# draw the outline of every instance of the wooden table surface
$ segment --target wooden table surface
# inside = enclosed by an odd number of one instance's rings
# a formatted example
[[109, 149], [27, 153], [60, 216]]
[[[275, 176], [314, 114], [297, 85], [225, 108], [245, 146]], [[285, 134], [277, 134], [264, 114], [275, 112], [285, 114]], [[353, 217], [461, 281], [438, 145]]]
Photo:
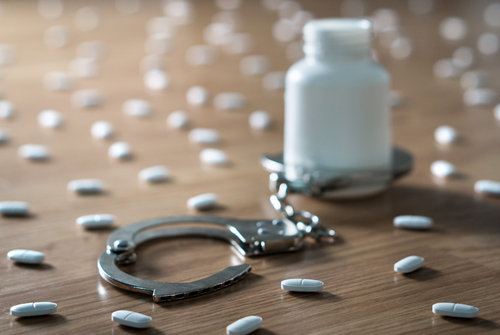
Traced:
[[[137, 263], [121, 268], [134, 276], [159, 281], [188, 282], [200, 279], [235, 264], [250, 263], [254, 269], [248, 277], [227, 289], [190, 300], [156, 304], [150, 296], [129, 292], [110, 285], [99, 276], [96, 265], [110, 231], [84, 231], [74, 224], [78, 216], [104, 212], [118, 216], [117, 227], [154, 217], [194, 214], [185, 207], [187, 199], [200, 193], [215, 192], [220, 196], [220, 206], [206, 214], [250, 219], [278, 217], [269, 202], [268, 175], [258, 164], [260, 154], [282, 151], [283, 91], [264, 91], [260, 77], [246, 77], [237, 70], [242, 56], [229, 55], [220, 50], [216, 64], [204, 67], [191, 67], [184, 62], [184, 51], [192, 44], [203, 44], [202, 32], [218, 9], [211, 0], [194, 0], [195, 18], [191, 24], [177, 28], [174, 51], [164, 56], [173, 83], [168, 90], [154, 93], [145, 89], [138, 63], [144, 55], [145, 25], [149, 18], [162, 15], [159, 1], [144, 1], [141, 12], [128, 16], [116, 12], [113, 1], [66, 1], [63, 16], [50, 20], [39, 16], [35, 1], [3, 1], [0, 22], [0, 42], [14, 46], [17, 51], [16, 63], [4, 67], [1, 83], [5, 98], [15, 103], [17, 111], [13, 120], [0, 120], [0, 126], [10, 130], [13, 140], [0, 147], [0, 200], [21, 200], [31, 203], [33, 216], [25, 218], [0, 218], [0, 255], [18, 247], [45, 252], [47, 261], [41, 266], [16, 265], [5, 257], [0, 260], [0, 334], [224, 334], [227, 325], [250, 314], [263, 317], [263, 327], [254, 334], [273, 334], [438, 333], [467, 334], [500, 331], [500, 200], [474, 194], [473, 183], [480, 179], [500, 180], [500, 124], [493, 119], [492, 108], [466, 108], [462, 102], [462, 90], [457, 79], [435, 79], [431, 68], [436, 60], [449, 57], [459, 45], [475, 46], [475, 39], [484, 31], [500, 32], [498, 28], [488, 28], [482, 20], [482, 10], [489, 1], [439, 1], [431, 13], [418, 16], [409, 12], [406, 1], [365, 1], [367, 14], [385, 6], [397, 10], [402, 25], [415, 43], [415, 53], [407, 60], [395, 60], [376, 43], [381, 62], [391, 71], [394, 88], [404, 93], [407, 103], [393, 111], [394, 143], [411, 151], [415, 158], [414, 171], [381, 195], [360, 201], [336, 202], [295, 195], [290, 199], [294, 206], [316, 213], [327, 227], [333, 228], [343, 237], [335, 244], [307, 242], [302, 251], [245, 259], [223, 241], [200, 238], [179, 238], [155, 241], [139, 247]], [[69, 92], [50, 92], [42, 86], [42, 76], [52, 70], [65, 70], [80, 41], [98, 39], [108, 44], [108, 56], [101, 62], [102, 74], [94, 79], [77, 79], [77, 88], [96, 88], [104, 91], [105, 104], [92, 110], [72, 107]], [[292, 62], [285, 58], [286, 44], [275, 41], [270, 34], [278, 15], [263, 8], [257, 0], [246, 0], [241, 10], [242, 31], [254, 35], [255, 47], [250, 54], [267, 55], [273, 62], [273, 70], [286, 70]], [[188, 143], [186, 131], [167, 130], [164, 118], [178, 108], [188, 111], [193, 126], [219, 129], [223, 139], [217, 147], [227, 152], [232, 164], [227, 168], [203, 167], [197, 158], [202, 146]], [[243, 111], [219, 111], [211, 106], [192, 108], [185, 101], [185, 91], [192, 85], [205, 85], [212, 95], [229, 90], [246, 94], [249, 103]], [[58, 303], [58, 312], [48, 317], [18, 318], [9, 315], [10, 306], [31, 301], [50, 301]], [[462, 42], [445, 42], [438, 34], [439, 21], [448, 16], [462, 16], [469, 24], [469, 35]], [[479, 317], [470, 320], [440, 317], [431, 312], [432, 303], [455, 302], [479, 307]], [[153, 316], [153, 327], [142, 331], [120, 326], [109, 319], [112, 312], [121, 308]], [[65, 191], [68, 181], [79, 178], [102, 178], [108, 186], [105, 195], [78, 197]], [[392, 218], [405, 214], [427, 215], [435, 219], [435, 228], [427, 232], [406, 231], [393, 228]], [[43, 30], [58, 23], [71, 27], [74, 38], [68, 47], [54, 50], [43, 45]], [[316, 294], [291, 294], [280, 289], [280, 282], [287, 278], [312, 278], [325, 282], [324, 291]], [[96, 30], [85, 32], [77, 29], [72, 20], [77, 9], [90, 3], [100, 9], [102, 22]], [[172, 171], [171, 182], [147, 186], [136, 179], [140, 169], [159, 164], [167, 165]], [[155, 109], [150, 118], [136, 119], [124, 116], [120, 106], [127, 98], [147, 98]], [[17, 157], [17, 148], [26, 142], [48, 145], [53, 156], [48, 162], [31, 162]], [[442, 182], [431, 178], [429, 165], [440, 158], [456, 164], [461, 177]], [[463, 138], [459, 143], [446, 149], [435, 145], [433, 134], [436, 127], [445, 124], [455, 127]], [[62, 130], [40, 129], [35, 116], [46, 108], [59, 110], [66, 120]], [[267, 110], [276, 121], [273, 130], [253, 133], [247, 124], [250, 111]], [[339, 16], [339, 1], [301, 1], [303, 8], [319, 17]], [[393, 272], [393, 263], [411, 254], [425, 257], [425, 267], [406, 276]], [[92, 122], [105, 119], [113, 123], [118, 133], [112, 141], [92, 140], [89, 131]], [[130, 142], [135, 157], [127, 162], [111, 161], [106, 154], [110, 143], [117, 140]], [[474, 67], [499, 74], [499, 57], [479, 55]]]

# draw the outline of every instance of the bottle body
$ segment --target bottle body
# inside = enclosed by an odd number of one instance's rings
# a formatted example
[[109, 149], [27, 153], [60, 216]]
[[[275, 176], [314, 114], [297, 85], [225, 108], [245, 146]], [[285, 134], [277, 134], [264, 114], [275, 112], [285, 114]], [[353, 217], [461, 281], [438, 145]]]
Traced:
[[390, 181], [392, 153], [391, 142], [391, 125], [388, 98], [390, 83], [390, 76], [384, 68], [370, 60], [369, 52], [359, 52], [343, 54], [329, 54], [323, 45], [323, 50], [306, 52], [306, 57], [293, 65], [287, 72], [285, 84], [285, 124], [284, 153], [285, 175], [287, 179], [295, 181], [320, 173], [326, 179], [347, 176], [353, 173], [376, 172], [386, 181], [335, 193], [340, 198], [347, 198], [365, 196], [382, 191]]

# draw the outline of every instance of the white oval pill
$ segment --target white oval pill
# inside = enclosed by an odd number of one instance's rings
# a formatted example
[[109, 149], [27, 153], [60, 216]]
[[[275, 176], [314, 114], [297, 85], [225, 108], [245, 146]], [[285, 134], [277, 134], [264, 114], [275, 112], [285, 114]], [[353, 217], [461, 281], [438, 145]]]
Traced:
[[224, 151], [217, 149], [212, 148], [209, 148], [205, 149], [200, 152], [199, 157], [200, 161], [204, 164], [213, 165], [217, 165], [221, 166], [226, 165], [229, 163], [229, 159], [227, 155]]
[[23, 216], [28, 214], [29, 209], [29, 205], [27, 202], [19, 201], [1, 201], [0, 204], [0, 212], [2, 215], [9, 216]]
[[462, 74], [460, 78], [460, 84], [463, 89], [478, 88], [488, 86], [491, 82], [491, 76], [486, 71], [482, 70], [475, 70], [471, 71], [468, 71]]
[[1, 100], [0, 103], [0, 118], [3, 119], [7, 119], [12, 117], [15, 111], [15, 109], [13, 105], [10, 101], [5, 100]]
[[92, 124], [91, 129], [91, 136], [97, 139], [104, 139], [112, 137], [114, 134], [114, 128], [112, 124], [106, 121], [97, 121]]
[[10, 139], [10, 133], [7, 129], [3, 128], [0, 128], [0, 144], [2, 144], [8, 142]]
[[37, 3], [37, 7], [40, 15], [45, 18], [48, 19], [54, 19], [60, 16], [63, 12], [64, 7], [63, 4], [62, 0], [39, 0]]
[[114, 215], [108, 214], [92, 214], [90, 215], [81, 216], [76, 219], [76, 224], [86, 229], [100, 229], [107, 228], [113, 225], [116, 219]]
[[216, 95], [213, 102], [215, 109], [241, 109], [245, 107], [246, 103], [246, 99], [244, 95], [240, 93], [230, 92], [224, 92]]
[[233, 25], [229, 23], [223, 22], [214, 22], [204, 28], [203, 33], [203, 38], [206, 43], [213, 45], [221, 45], [225, 44], [228, 38], [233, 31]]
[[480, 53], [487, 56], [496, 54], [499, 51], [500, 47], [500, 41], [498, 35], [494, 33], [488, 32], [487, 32], [480, 35], [477, 41], [477, 48]]
[[452, 78], [457, 77], [461, 74], [462, 70], [462, 69], [457, 67], [453, 62], [452, 59], [441, 59], [434, 63], [433, 70], [434, 75], [438, 78]]
[[270, 59], [266, 56], [258, 55], [254, 55], [250, 56], [246, 56], [242, 58], [239, 65], [240, 72], [245, 75], [260, 75], [264, 74], [269, 71], [271, 67], [271, 63]]
[[77, 57], [90, 58], [96, 60], [101, 60], [105, 58], [107, 51], [107, 47], [103, 42], [96, 40], [90, 40], [81, 43], [77, 46], [76, 53]]
[[146, 181], [150, 183], [158, 183], [166, 181], [169, 178], [170, 174], [169, 170], [166, 166], [160, 165], [156, 166], [154, 166], [147, 168], [144, 169], [139, 172], [138, 178], [143, 181]]
[[456, 49], [453, 54], [452, 59], [453, 64], [458, 67], [464, 69], [468, 68], [474, 63], [475, 59], [475, 52], [472, 48], [464, 46]]
[[409, 256], [394, 264], [394, 270], [395, 272], [404, 273], [409, 273], [414, 271], [418, 269], [422, 266], [424, 262], [424, 258], [417, 256]]
[[95, 59], [86, 57], [81, 57], [73, 59], [69, 62], [68, 67], [68, 71], [73, 75], [77, 77], [84, 78], [90, 78], [95, 77], [99, 75], [101, 69], [99, 63]]
[[60, 71], [52, 71], [45, 74], [43, 78], [43, 84], [45, 88], [56, 91], [61, 90], [61, 91], [73, 89], [74, 85], [74, 80], [68, 72]]
[[78, 180], [73, 180], [68, 183], [67, 186], [68, 191], [75, 192], [79, 194], [94, 194], [102, 192], [104, 188], [104, 182], [99, 179], [76, 179]]
[[10, 314], [14, 316], [23, 317], [28, 317], [46, 315], [53, 313], [57, 311], [57, 304], [50, 302], [35, 302], [33, 303], [28, 303], [16, 305], [10, 308]]
[[249, 334], [253, 332], [262, 326], [262, 318], [257, 316], [249, 316], [238, 320], [226, 327], [226, 331], [227, 335], [244, 335]]
[[465, 318], [472, 318], [477, 317], [478, 313], [478, 308], [471, 306], [462, 304], [448, 303], [437, 303], [432, 306], [432, 312], [439, 315], [452, 317]]
[[146, 315], [134, 312], [124, 310], [120, 310], [112, 313], [111, 320], [125, 326], [136, 328], [147, 328], [151, 326], [152, 322], [152, 318]]
[[402, 37], [398, 37], [391, 43], [390, 48], [390, 52], [391, 56], [395, 59], [401, 60], [410, 57], [413, 52], [413, 43], [411, 39], [407, 37], [401, 36]]
[[192, 209], [201, 210], [206, 210], [212, 208], [216, 205], [218, 200], [218, 196], [216, 194], [212, 193], [204, 193], [206, 194], [201, 194], [191, 198], [187, 200], [187, 207]]
[[45, 30], [44, 35], [44, 42], [48, 47], [53, 48], [61, 48], [67, 46], [71, 40], [71, 31], [69, 27], [61, 25], [57, 25], [49, 27]]
[[168, 74], [164, 71], [157, 69], [151, 69], [153, 70], [148, 70], [144, 75], [144, 84], [148, 89], [156, 91], [163, 90], [169, 87], [170, 83], [170, 78]]
[[214, 129], [204, 128], [195, 128], [191, 130], [190, 129], [188, 136], [189, 141], [193, 143], [214, 144], [219, 142], [220, 140], [220, 136], [218, 131]]
[[157, 33], [150, 35], [147, 39], [145, 43], [145, 49], [147, 53], [152, 54], [165, 54], [171, 52], [173, 48], [173, 39], [171, 34], [167, 33]]
[[42, 110], [38, 115], [37, 119], [40, 126], [47, 128], [55, 128], [60, 127], [63, 123], [63, 119], [61, 113], [57, 111], [53, 110]]
[[394, 227], [406, 229], [423, 230], [430, 229], [433, 225], [433, 219], [429, 217], [424, 216], [410, 215], [402, 215], [394, 218], [393, 223]]
[[185, 59], [186, 63], [192, 66], [196, 66], [209, 65], [214, 63], [217, 59], [218, 55], [217, 50], [214, 46], [208, 45], [193, 45], [188, 48], [185, 53]]
[[178, 110], [171, 113], [169, 115], [166, 120], [167, 126], [171, 128], [186, 128], [189, 124], [189, 119], [186, 113], [183, 111]]
[[186, 99], [188, 103], [189, 104], [193, 106], [202, 106], [207, 104], [209, 100], [210, 96], [207, 89], [201, 86], [192, 86], [187, 90], [186, 95]]
[[227, 38], [223, 47], [224, 51], [229, 54], [244, 54], [249, 53], [253, 49], [254, 45], [254, 41], [251, 35], [246, 33], [231, 33]]
[[108, 152], [109, 157], [113, 158], [114, 159], [125, 160], [131, 158], [132, 153], [131, 150], [130, 145], [126, 142], [115, 142], [109, 147]]
[[446, 126], [441, 126], [437, 128], [436, 129], [434, 133], [435, 140], [440, 144], [447, 145], [456, 142], [458, 139], [458, 134], [456, 130], [453, 127], [444, 125]]
[[288, 19], [280, 19], [273, 24], [272, 30], [272, 34], [275, 39], [280, 42], [290, 42], [296, 38], [297, 36], [297, 32], [295, 29], [293, 21], [292, 21]]
[[123, 103], [122, 108], [123, 113], [130, 116], [137, 117], [145, 117], [149, 116], [152, 112], [152, 108], [150, 103], [148, 101], [141, 99], [128, 99]]
[[96, 89], [85, 89], [79, 90], [74, 92], [71, 96], [71, 102], [73, 106], [82, 108], [85, 107], [93, 107], [98, 106], [103, 103], [104, 98], [101, 91]]
[[439, 31], [442, 37], [448, 40], [453, 41], [457, 41], [462, 39], [466, 37], [468, 33], [468, 26], [465, 20], [457, 17], [449, 17], [442, 20], [439, 26]]
[[480, 180], [475, 183], [474, 188], [475, 192], [478, 193], [490, 195], [495, 196], [500, 196], [500, 182], [491, 180]]
[[262, 85], [264, 89], [269, 91], [278, 90], [284, 89], [285, 77], [286, 73], [282, 71], [276, 71], [272, 72], [269, 72], [264, 75], [262, 79]]
[[148, 20], [147, 24], [146, 25], [146, 31], [148, 35], [151, 35], [157, 33], [166, 33], [172, 35], [170, 36], [174, 36], [176, 27], [176, 25], [173, 18], [168, 17], [164, 16], [160, 16], [158, 17], [154, 17]]
[[9, 259], [19, 263], [30, 264], [38, 264], [42, 263], [45, 259], [45, 257], [44, 253], [38, 251], [22, 249], [17, 249], [9, 251], [7, 255]]
[[33, 160], [44, 160], [48, 159], [50, 155], [47, 147], [43, 145], [31, 144], [24, 144], [19, 147], [17, 152], [19, 156], [25, 158]]
[[284, 290], [296, 292], [318, 292], [323, 290], [324, 284], [323, 282], [317, 280], [307, 279], [286, 279], [281, 282], [281, 288]]
[[447, 178], [456, 175], [456, 169], [454, 165], [446, 161], [442, 160], [439, 160], [432, 163], [430, 169], [432, 174], [437, 177], [440, 178]]
[[464, 92], [463, 99], [464, 103], [469, 106], [485, 106], [492, 105], [496, 103], [498, 99], [498, 95], [496, 91], [492, 89], [488, 88], [469, 88]]
[[249, 119], [249, 124], [252, 129], [256, 130], [260, 130], [269, 128], [272, 124], [272, 119], [269, 113], [268, 113], [264, 111], [255, 111], [250, 114]]

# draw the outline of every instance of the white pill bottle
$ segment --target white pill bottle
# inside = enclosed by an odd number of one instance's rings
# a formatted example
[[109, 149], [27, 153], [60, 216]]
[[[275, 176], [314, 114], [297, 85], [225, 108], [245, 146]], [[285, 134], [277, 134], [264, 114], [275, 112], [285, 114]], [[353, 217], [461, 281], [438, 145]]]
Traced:
[[303, 29], [305, 57], [291, 66], [286, 75], [285, 90], [284, 162], [286, 179], [296, 183], [305, 182], [323, 183], [347, 176], [353, 176], [350, 180], [369, 175], [373, 175], [372, 181], [357, 183], [348, 182], [351, 186], [339, 191], [333, 192], [328, 196], [339, 199], [347, 199], [364, 197], [381, 192], [386, 189], [391, 179], [391, 164], [392, 158], [390, 109], [388, 103], [388, 97], [390, 86], [390, 77], [387, 71], [371, 59], [371, 41], [372, 37], [371, 22], [365, 19], [321, 19], [309, 21]]

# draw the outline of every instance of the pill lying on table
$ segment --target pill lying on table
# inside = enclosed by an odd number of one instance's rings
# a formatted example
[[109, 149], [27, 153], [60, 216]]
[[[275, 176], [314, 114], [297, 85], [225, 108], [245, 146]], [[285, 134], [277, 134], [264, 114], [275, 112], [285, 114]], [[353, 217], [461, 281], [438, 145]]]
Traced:
[[216, 109], [241, 109], [245, 107], [246, 103], [246, 99], [244, 95], [240, 93], [228, 92], [220, 93], [215, 96], [213, 104]]
[[238, 320], [226, 327], [226, 331], [227, 335], [244, 335], [249, 334], [259, 329], [262, 325], [262, 318], [257, 316], [249, 316]]
[[13, 105], [10, 101], [5, 100], [1, 100], [0, 103], [0, 118], [2, 119], [6, 119], [10, 118], [14, 115], [15, 109]]
[[474, 188], [475, 192], [478, 193], [490, 195], [495, 196], [500, 196], [500, 182], [491, 180], [480, 180], [475, 183]]
[[108, 150], [108, 154], [110, 158], [121, 160], [125, 160], [131, 158], [132, 154], [131, 149], [128, 143], [126, 142], [116, 142], [111, 145]]
[[63, 123], [63, 118], [60, 112], [53, 110], [44, 110], [39, 113], [37, 118], [39, 125], [45, 128], [55, 128], [60, 127]]
[[136, 328], [147, 328], [151, 326], [152, 322], [152, 317], [142, 314], [125, 310], [120, 310], [112, 313], [111, 320], [125, 326]]
[[491, 82], [491, 77], [486, 71], [482, 70], [474, 70], [472, 71], [468, 71], [462, 74], [460, 78], [460, 84], [463, 89], [478, 88], [488, 86]]
[[31, 264], [38, 264], [42, 263], [45, 259], [45, 257], [44, 253], [38, 251], [22, 249], [16, 249], [8, 252], [7, 255], [9, 259], [14, 261], [18, 263]]
[[488, 88], [469, 88], [464, 92], [463, 99], [464, 103], [469, 106], [485, 106], [492, 105], [496, 103], [498, 99], [498, 95], [496, 91], [492, 89]]
[[43, 84], [46, 89], [57, 91], [71, 90], [74, 86], [74, 81], [72, 77], [68, 72], [60, 71], [52, 71], [45, 74], [43, 78]]
[[2, 215], [9, 216], [24, 216], [28, 214], [29, 209], [29, 205], [27, 202], [19, 201], [1, 201], [0, 204], [0, 212]]
[[399, 107], [403, 105], [404, 105], [406, 98], [405, 100], [405, 96], [402, 92], [394, 90], [390, 90], [389, 95], [388, 102], [390, 107]]
[[485, 32], [478, 37], [476, 45], [479, 52], [486, 56], [495, 54], [499, 51], [500, 47], [500, 41], [498, 35], [494, 33], [489, 32]]
[[104, 182], [99, 179], [76, 179], [78, 180], [73, 180], [68, 183], [67, 186], [68, 191], [75, 192], [79, 194], [94, 194], [101, 193], [104, 188]]
[[403, 216], [398, 216], [394, 218], [393, 223], [394, 227], [406, 229], [423, 230], [430, 229], [433, 225], [433, 219], [425, 216], [409, 215], [401, 215]]
[[10, 139], [10, 134], [8, 130], [4, 128], [0, 128], [0, 144], [8, 142]]
[[465, 46], [463, 46], [456, 49], [453, 54], [452, 59], [453, 64], [458, 67], [464, 69], [468, 68], [474, 63], [475, 59], [475, 52], [472, 48]]
[[45, 160], [49, 158], [49, 152], [47, 147], [42, 145], [32, 144], [24, 144], [19, 147], [17, 152], [19, 156], [25, 158], [33, 160]]
[[437, 303], [432, 306], [432, 312], [439, 315], [452, 317], [465, 318], [473, 318], [478, 316], [478, 308], [471, 306], [462, 304], [448, 303]]
[[216, 194], [212, 193], [204, 193], [206, 194], [201, 194], [191, 198], [187, 200], [187, 207], [192, 209], [201, 210], [206, 210], [212, 208], [216, 205], [218, 201], [218, 197]]
[[139, 176], [138, 176], [140, 180], [149, 182], [150, 183], [158, 183], [166, 181], [169, 177], [170, 173], [168, 168], [167, 167], [162, 165], [157, 165], [159, 166], [154, 166], [147, 168], [144, 169], [139, 172]]
[[16, 305], [10, 308], [10, 314], [13, 316], [24, 317], [28, 317], [46, 315], [51, 314], [57, 311], [57, 304], [52, 302], [35, 302], [33, 303], [28, 303]]
[[69, 62], [68, 67], [68, 71], [73, 75], [77, 77], [84, 78], [90, 78], [95, 77], [99, 75], [101, 69], [99, 63], [95, 59], [86, 57], [81, 57], [73, 59]]
[[71, 96], [71, 102], [73, 106], [78, 107], [93, 107], [98, 106], [102, 104], [104, 100], [102, 93], [96, 89], [85, 89], [83, 90], [79, 90], [74, 92]]
[[286, 279], [281, 282], [281, 288], [284, 290], [296, 292], [318, 292], [323, 290], [324, 284], [323, 282], [317, 280], [307, 279]]
[[145, 117], [149, 116], [152, 112], [152, 108], [150, 103], [148, 101], [141, 99], [128, 99], [123, 103], [122, 108], [123, 113], [130, 116], [137, 117]]
[[264, 74], [270, 70], [271, 66], [271, 62], [267, 56], [257, 55], [247, 56], [242, 58], [239, 64], [240, 72], [245, 75], [260, 75]]
[[105, 58], [107, 52], [107, 48], [105, 44], [101, 41], [97, 40], [90, 40], [81, 43], [77, 46], [76, 53], [78, 57], [89, 58], [96, 60], [101, 60]]
[[465, 20], [457, 17], [450, 17], [443, 19], [440, 23], [439, 28], [439, 32], [442, 37], [448, 40], [453, 41], [457, 41], [462, 39], [466, 37], [468, 33], [468, 26]]
[[217, 48], [213, 46], [209, 45], [193, 45], [188, 48], [185, 53], [185, 59], [186, 63], [192, 66], [196, 66], [209, 65], [214, 63], [217, 59]]
[[432, 174], [437, 177], [440, 178], [447, 178], [456, 175], [456, 169], [454, 165], [446, 161], [442, 160], [439, 160], [432, 163], [430, 169]]
[[394, 264], [394, 270], [395, 272], [404, 273], [410, 273], [418, 269], [422, 266], [424, 262], [424, 258], [417, 256], [409, 256], [399, 261]]
[[111, 123], [110, 123], [106, 121], [97, 121], [92, 124], [91, 129], [91, 136], [97, 139], [104, 139], [112, 137], [114, 134], [114, 128]]
[[107, 228], [113, 225], [116, 219], [114, 215], [108, 214], [92, 214], [90, 215], [81, 216], [76, 219], [76, 224], [86, 229], [98, 229]]
[[179, 110], [173, 112], [169, 114], [166, 120], [167, 126], [171, 128], [186, 128], [189, 124], [189, 119], [187, 115], [184, 111]]
[[202, 106], [207, 104], [209, 100], [209, 94], [207, 89], [201, 86], [192, 86], [187, 90], [186, 95], [186, 99], [189, 104], [193, 106]]
[[200, 161], [204, 164], [213, 165], [226, 165], [229, 163], [229, 159], [227, 155], [224, 151], [217, 149], [212, 148], [209, 148], [202, 150], [199, 155], [199, 157]]
[[255, 111], [250, 114], [249, 119], [249, 124], [252, 129], [256, 130], [260, 130], [269, 128], [272, 124], [272, 119], [269, 113], [268, 113], [264, 111]]
[[220, 136], [218, 131], [214, 129], [204, 128], [195, 128], [191, 130], [190, 129], [188, 136], [189, 141], [193, 143], [197, 143], [210, 144], [218, 143], [220, 140]]
[[166, 61], [158, 54], [149, 54], [142, 58], [139, 64], [139, 67], [142, 73], [145, 73], [150, 70], [165, 70], [166, 66]]
[[452, 59], [440, 59], [435, 63], [433, 67], [433, 71], [434, 75], [438, 78], [452, 78], [457, 77], [461, 74], [462, 70], [462, 69], [457, 67], [453, 62]]
[[434, 136], [435, 140], [440, 144], [447, 145], [456, 142], [458, 139], [458, 134], [456, 130], [453, 127], [449, 126], [441, 126], [435, 129]]
[[150, 35], [147, 39], [145, 43], [145, 47], [146, 53], [153, 54], [165, 54], [171, 52], [173, 48], [174, 44], [173, 39], [171, 34], [163, 32], [165, 33], [157, 33]]
[[253, 48], [255, 43], [253, 38], [250, 34], [244, 33], [231, 33], [225, 40], [223, 47], [224, 51], [229, 54], [245, 54], [250, 52]]
[[170, 83], [170, 78], [168, 74], [164, 71], [159, 69], [152, 69], [147, 71], [144, 75], [144, 84], [148, 89], [156, 91], [163, 90], [169, 87]]
[[56, 25], [50, 27], [45, 30], [43, 38], [45, 45], [51, 48], [61, 48], [67, 46], [71, 40], [71, 31], [69, 27], [62, 25]]
[[284, 89], [285, 77], [286, 73], [282, 71], [275, 71], [273, 72], [269, 72], [265, 74], [262, 78], [262, 87], [266, 90], [271, 91], [276, 90], [280, 90]]

